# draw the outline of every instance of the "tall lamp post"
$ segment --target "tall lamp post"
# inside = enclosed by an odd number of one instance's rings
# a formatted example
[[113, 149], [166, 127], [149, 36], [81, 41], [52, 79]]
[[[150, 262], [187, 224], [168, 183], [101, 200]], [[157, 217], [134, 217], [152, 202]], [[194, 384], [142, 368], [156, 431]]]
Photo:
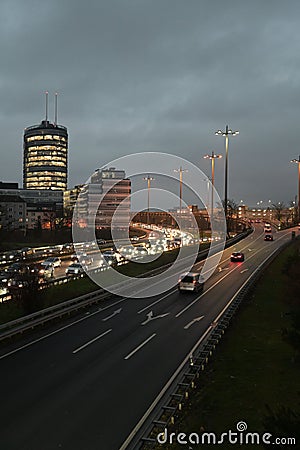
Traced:
[[178, 169], [174, 169], [174, 173], [175, 172], [179, 173], [180, 189], [180, 223], [179, 225], [181, 231], [182, 213], [182, 189], [183, 173], [188, 171], [185, 169], [183, 169], [180, 165], [180, 168]]
[[298, 224], [300, 221], [300, 156], [299, 154], [299, 158], [291, 160], [292, 163], [297, 163], [298, 165]]
[[146, 181], [147, 181], [148, 198], [147, 199], [147, 223], [149, 226], [150, 220], [150, 193], [151, 181], [155, 180], [154, 179], [154, 178], [148, 175], [149, 176], [142, 178]]
[[237, 136], [239, 133], [239, 131], [233, 131], [227, 127], [229, 126], [227, 124], [225, 130], [226, 131], [219, 130], [215, 132], [215, 135], [225, 137], [225, 154], [226, 152], [225, 161], [225, 186], [224, 201], [225, 217], [227, 221], [228, 200], [228, 156], [229, 140], [229, 136]]
[[222, 155], [216, 155], [213, 150], [210, 156], [209, 154], [208, 154], [203, 157], [206, 159], [210, 159], [211, 161], [212, 179], [212, 185], [211, 204], [211, 223], [213, 219], [214, 201], [214, 187], [215, 169], [215, 159], [219, 159], [222, 158]]

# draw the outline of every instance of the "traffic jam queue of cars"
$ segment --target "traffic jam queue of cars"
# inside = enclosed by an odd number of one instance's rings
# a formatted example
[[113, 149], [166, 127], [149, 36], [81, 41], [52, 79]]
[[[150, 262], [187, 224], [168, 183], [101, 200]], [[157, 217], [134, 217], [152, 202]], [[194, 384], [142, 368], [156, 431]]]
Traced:
[[[82, 274], [87, 270], [108, 267], [126, 263], [131, 260], [138, 260], [143, 258], [148, 255], [162, 254], [165, 251], [173, 250], [184, 245], [194, 244], [191, 235], [183, 234], [179, 236], [177, 231], [172, 230], [162, 230], [149, 235], [147, 239], [142, 240], [136, 236], [132, 239], [132, 244], [121, 246], [120, 249], [106, 247], [107, 242], [102, 239], [97, 240], [97, 245], [93, 242], [83, 242], [78, 244], [68, 243], [60, 245], [32, 248], [28, 247], [8, 252], [4, 252], [0, 254], [0, 293], [6, 293], [10, 280], [17, 279], [28, 270], [36, 273], [39, 278], [40, 282], [48, 281], [54, 278], [66, 276], [74, 276]], [[65, 260], [72, 259], [64, 270], [56, 270], [62, 266], [61, 255]], [[93, 256], [102, 247], [102, 258], [95, 260]]]

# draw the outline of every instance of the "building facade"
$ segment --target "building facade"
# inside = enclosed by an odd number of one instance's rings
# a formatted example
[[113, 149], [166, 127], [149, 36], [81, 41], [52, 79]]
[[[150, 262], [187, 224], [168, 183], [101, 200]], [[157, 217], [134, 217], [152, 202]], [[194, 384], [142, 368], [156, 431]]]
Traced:
[[26, 202], [20, 196], [16, 195], [0, 195], [0, 229], [6, 231], [12, 231], [16, 230], [25, 229], [26, 219]]
[[28, 189], [59, 190], [64, 191], [67, 187], [68, 157], [68, 133], [66, 127], [52, 123], [47, 120], [43, 120], [40, 125], [36, 125], [26, 128], [24, 133], [23, 154], [23, 188]]
[[[18, 188], [18, 183], [2, 183], [2, 185], [0, 183], [0, 201], [5, 197], [10, 196], [8, 197], [14, 196], [21, 198], [26, 206], [26, 217], [23, 223], [24, 228], [29, 229], [33, 229], [40, 225], [43, 228], [53, 228], [53, 224], [57, 218], [61, 218], [63, 215], [63, 191], [36, 189], [26, 189]], [[1, 189], [1, 186], [7, 186], [5, 188]]]
[[118, 223], [113, 225], [122, 228], [127, 228], [130, 221], [130, 207], [131, 181], [126, 178], [125, 171], [112, 168], [106, 169], [97, 169], [91, 178], [90, 182], [82, 187], [80, 194], [78, 198], [77, 207], [75, 211], [77, 224], [81, 227], [84, 227], [100, 229], [105, 228], [110, 228], [116, 211], [118, 208]]
[[65, 190], [63, 194], [63, 205], [64, 213], [72, 213], [74, 209], [77, 199], [83, 187], [83, 185], [77, 185], [70, 189]]

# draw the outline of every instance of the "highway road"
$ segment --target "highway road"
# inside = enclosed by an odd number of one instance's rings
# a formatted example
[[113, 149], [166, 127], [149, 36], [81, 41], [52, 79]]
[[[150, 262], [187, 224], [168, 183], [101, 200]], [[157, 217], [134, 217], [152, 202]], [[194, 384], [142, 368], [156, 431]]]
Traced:
[[[187, 354], [223, 308], [261, 262], [279, 246], [291, 238], [291, 230], [274, 233], [274, 242], [265, 242], [263, 228], [260, 224], [250, 236], [224, 252], [222, 259], [214, 274], [206, 283], [203, 294], [179, 293], [176, 288], [158, 296], [140, 299], [114, 298], [69, 319], [28, 336], [1, 349], [0, 359], [1, 371], [0, 396], [1, 400], [0, 423], [0, 448], [4, 450], [118, 450], [136, 425], [158, 395]], [[230, 255], [233, 250], [245, 252], [245, 261], [241, 263], [230, 263]], [[204, 263], [200, 261], [195, 268], [199, 270]]]

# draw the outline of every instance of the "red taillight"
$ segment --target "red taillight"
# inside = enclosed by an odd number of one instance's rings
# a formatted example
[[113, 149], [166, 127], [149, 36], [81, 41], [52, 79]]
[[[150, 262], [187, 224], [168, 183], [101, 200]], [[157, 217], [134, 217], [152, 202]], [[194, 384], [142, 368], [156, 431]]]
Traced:
[[193, 282], [194, 285], [198, 283], [197, 282], [195, 279]]

